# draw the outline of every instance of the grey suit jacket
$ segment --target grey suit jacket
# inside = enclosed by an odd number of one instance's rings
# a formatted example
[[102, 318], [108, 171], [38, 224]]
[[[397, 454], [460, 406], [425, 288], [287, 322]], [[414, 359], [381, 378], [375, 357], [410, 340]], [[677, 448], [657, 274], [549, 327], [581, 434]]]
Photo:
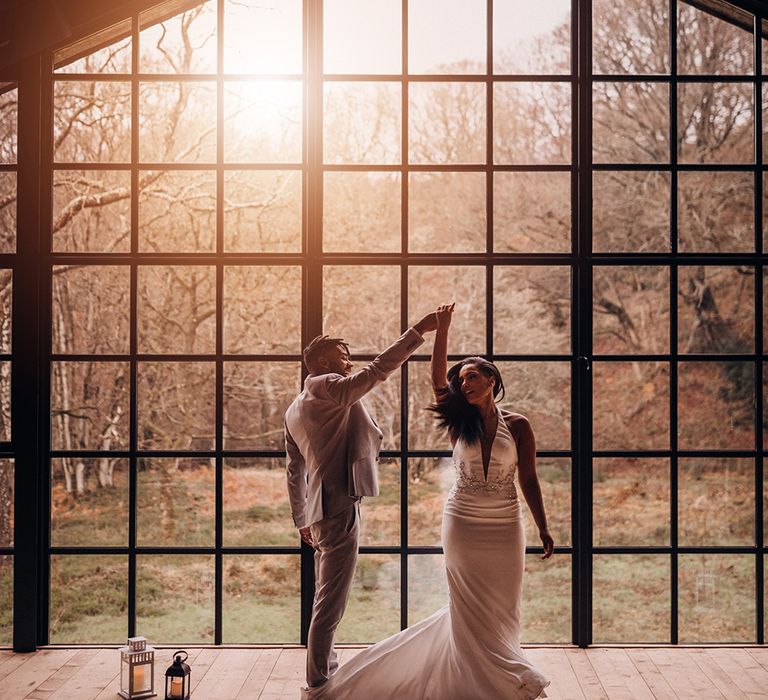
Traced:
[[303, 390], [294, 400], [285, 413], [285, 438], [287, 457], [287, 483], [293, 519], [297, 527], [306, 527], [317, 521], [336, 515], [364, 496], [375, 496], [379, 494], [377, 464], [383, 435], [360, 399], [404, 363], [407, 359], [425, 340], [411, 327], [388, 348], [366, 366], [347, 377], [334, 373], [307, 376]]

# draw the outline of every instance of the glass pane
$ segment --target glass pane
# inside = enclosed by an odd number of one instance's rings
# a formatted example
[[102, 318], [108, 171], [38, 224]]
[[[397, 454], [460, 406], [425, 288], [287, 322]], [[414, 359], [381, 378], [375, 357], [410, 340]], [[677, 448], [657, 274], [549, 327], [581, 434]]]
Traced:
[[[762, 132], [762, 162], [764, 163], [768, 162], [768, 85], [764, 84], [762, 90], [762, 121], [763, 127]], [[763, 176], [765, 179], [765, 172]], [[766, 70], [764, 67], [764, 73]]]
[[302, 178], [300, 171], [224, 171], [224, 247], [227, 252], [293, 252], [301, 250]]
[[374, 164], [399, 163], [401, 159], [401, 86], [397, 83], [357, 83], [334, 82], [324, 84], [323, 155], [325, 163], [363, 163]]
[[636, 555], [596, 555], [593, 559], [593, 634], [595, 643], [632, 643], [636, 642], [669, 643], [671, 624], [670, 579], [670, 558], [665, 555]]
[[[762, 176], [763, 194], [763, 207], [762, 230], [763, 243], [764, 249], [767, 247], [768, 241], [768, 172], [764, 172]], [[768, 147], [768, 135], [764, 139], [765, 147]], [[765, 157], [764, 160], [768, 160]]]
[[227, 643], [241, 643], [298, 644], [300, 627], [300, 557], [287, 555], [224, 555], [223, 561], [222, 642]]
[[0, 364], [0, 442], [7, 442], [11, 440], [12, 433], [11, 410], [11, 381], [12, 377], [11, 370], [12, 365], [10, 361], [2, 361]]
[[570, 349], [571, 272], [569, 267], [519, 266], [496, 266], [494, 270], [494, 351], [503, 354], [551, 354], [568, 353]]
[[223, 303], [224, 353], [298, 353], [301, 348], [301, 301], [302, 297], [301, 268], [297, 266], [227, 266], [224, 270]]
[[661, 458], [594, 458], [593, 463], [593, 541], [596, 546], [664, 546], [670, 543], [670, 483], [669, 460]]
[[143, 162], [214, 162], [216, 158], [216, 87], [214, 83], [170, 82], [149, 83], [144, 82], [140, 84], [139, 142], [140, 146], [139, 159]]
[[138, 442], [140, 449], [153, 450], [213, 450], [215, 430], [214, 424], [215, 364], [211, 362], [140, 362], [138, 368]]
[[681, 643], [724, 642], [738, 642], [755, 643], [755, 570], [754, 555], [714, 554], [680, 554], [679, 559], [679, 639]]
[[52, 449], [75, 450], [115, 450], [128, 448], [129, 439], [129, 366], [127, 362], [53, 362], [51, 366], [51, 427]]
[[76, 266], [53, 266], [52, 349], [54, 353], [96, 354], [129, 353], [129, 312], [130, 268], [126, 266]]
[[493, 87], [494, 135], [494, 163], [513, 163], [546, 164], [571, 162], [571, 124], [572, 94], [571, 85], [566, 83], [495, 83]]
[[130, 82], [56, 81], [54, 85], [54, 110], [53, 129], [54, 162], [128, 162], [130, 158], [131, 136], [131, 86]]
[[209, 0], [195, 5], [186, 11], [179, 13], [156, 24], [152, 24], [159, 8], [140, 15], [140, 39], [139, 72], [146, 73], [174, 73], [178, 74], [201, 73], [213, 73], [216, 69], [216, 0]]
[[411, 626], [427, 617], [442, 607], [448, 604], [448, 595], [444, 556], [440, 554], [408, 555], [408, 625]]
[[358, 559], [353, 585], [344, 617], [338, 628], [335, 641], [342, 643], [369, 643], [381, 640], [400, 630], [400, 555], [382, 554], [361, 554]]
[[596, 82], [593, 86], [593, 160], [599, 163], [663, 163], [669, 161], [669, 86], [663, 83], [641, 82]]
[[360, 542], [361, 546], [399, 546], [400, 542], [400, 462], [399, 458], [381, 458], [378, 467], [380, 494], [375, 498], [364, 499], [361, 505], [361, 521]]
[[429, 83], [410, 83], [409, 90], [409, 162], [414, 163], [484, 163], [486, 159], [486, 88], [484, 84], [463, 82], [451, 82]]
[[670, 275], [669, 268], [662, 266], [595, 266], [593, 270], [593, 353], [598, 354], [660, 354], [669, 352], [669, 293]]
[[214, 557], [210, 555], [137, 555], [136, 594], [137, 633], [157, 643], [173, 643], [183, 639], [190, 643], [213, 644], [214, 633]]
[[593, 445], [595, 449], [669, 449], [669, 365], [665, 362], [594, 362], [593, 367]]
[[571, 73], [571, 0], [553, 0], [535, 5], [530, 4], [525, 0], [495, 0], [493, 4], [493, 72], [497, 74], [511, 73], [526, 74]]
[[241, 82], [225, 82], [224, 91], [224, 160], [229, 162], [299, 163], [302, 157], [302, 83], [298, 81], [261, 81]]
[[[338, 338], [342, 338], [349, 344], [352, 357], [362, 354], [378, 354], [391, 344], [400, 334], [400, 294], [401, 269], [395, 266], [349, 265], [323, 267], [323, 333]], [[354, 304], [357, 309], [364, 310], [364, 314], [350, 313], [350, 304]], [[358, 369], [365, 362], [355, 361]]]
[[595, 172], [593, 174], [593, 251], [598, 252], [670, 252], [670, 173], [654, 172]]
[[411, 74], [420, 73], [447, 74], [482, 73], [486, 72], [486, 0], [410, 0], [408, 7], [408, 69]]
[[681, 83], [678, 87], [678, 155], [681, 163], [748, 163], [754, 160], [754, 117], [753, 88], [750, 84], [720, 82], [716, 83]]
[[[60, 51], [55, 51], [53, 56], [55, 67], [53, 72], [67, 74], [109, 74], [130, 73], [132, 62], [132, 43], [129, 35], [131, 31], [131, 20], [129, 19], [117, 25], [113, 25], [102, 32], [85, 39], [81, 42], [81, 46], [87, 42], [92, 46], [103, 45], [104, 40], [117, 39], [113, 42], [72, 61], [72, 55], [80, 55], [83, 49], [75, 51], [75, 46], [66, 47], [61, 51], [64, 55], [60, 55]], [[70, 61], [62, 64], [61, 61]]]
[[[455, 479], [455, 469], [449, 457], [416, 457], [408, 459], [408, 542], [410, 546], [436, 546], [441, 544], [441, 533], [443, 509]], [[440, 448], [450, 449], [450, 444], [446, 436]], [[409, 625], [414, 621], [410, 619], [410, 607], [409, 610]], [[413, 558], [420, 561], [420, 556]]]
[[225, 546], [298, 546], [299, 536], [292, 520], [286, 485], [285, 460], [281, 458], [248, 458], [232, 459], [224, 459], [223, 484], [223, 541]]
[[754, 51], [753, 34], [729, 22], [694, 7], [687, 2], [678, 1], [677, 35], [678, 70], [679, 74], [693, 74], [716, 75], [723, 74], [744, 75], [753, 73], [753, 59]]
[[399, 252], [401, 248], [401, 177], [399, 173], [376, 172], [326, 172], [324, 176], [323, 249], [328, 252]]
[[[387, 450], [400, 449], [401, 431], [400, 421], [401, 417], [401, 372], [399, 369], [390, 376], [388, 380], [380, 384], [366, 395], [365, 402], [367, 407], [383, 434], [382, 449]], [[358, 369], [365, 361], [356, 361], [353, 355], [353, 362]]]
[[679, 248], [681, 252], [754, 252], [755, 241], [754, 220], [754, 175], [750, 173], [726, 172], [680, 172], [678, 178], [678, 226]]
[[138, 239], [139, 250], [143, 252], [214, 252], [216, 248], [216, 173], [212, 171], [143, 171], [139, 177], [139, 212]]
[[[452, 302], [456, 303], [448, 344], [448, 354], [483, 354], [486, 345], [484, 314], [486, 294], [485, 275], [485, 268], [481, 266], [464, 267], [443, 265], [410, 267], [408, 271], [408, 286], [409, 302], [408, 323], [414, 323], [427, 313], [434, 311], [437, 305]], [[431, 352], [434, 334], [428, 334], [426, 341], [418, 350], [419, 354]]]
[[0, 84], [0, 163], [17, 163], [18, 136], [18, 89], [12, 84]]
[[451, 173], [445, 172], [409, 174], [409, 221], [408, 244], [410, 252], [485, 252], [487, 223], [486, 214], [486, 173], [464, 172]]
[[17, 217], [17, 174], [13, 172], [0, 172], [0, 253], [14, 253], [16, 249]]
[[[408, 409], [409, 431], [408, 436], [410, 449], [437, 449], [451, 451], [451, 446], [447, 433], [438, 429], [434, 414], [425, 408], [434, 401], [431, 385], [429, 362], [410, 361], [408, 365]], [[450, 479], [454, 475], [449, 471]], [[445, 484], [441, 477], [441, 484]], [[439, 532], [439, 523], [436, 530]]]
[[678, 471], [679, 495], [679, 543], [684, 546], [754, 545], [755, 522], [754, 461], [749, 459], [725, 458], [680, 458]]
[[0, 643], [11, 646], [13, 639], [13, 556], [4, 554], [0, 556]]
[[55, 171], [53, 185], [53, 251], [58, 252], [128, 252], [130, 248], [130, 220], [131, 177], [129, 172], [117, 171]]
[[155, 265], [138, 267], [138, 352], [185, 354], [213, 353], [215, 347], [215, 268], [211, 266], [166, 266]]
[[401, 16], [402, 0], [323, 0], [323, 33], [324, 69], [325, 74], [365, 74], [400, 73], [402, 57]]
[[224, 450], [284, 450], [284, 414], [290, 403], [300, 390], [300, 364], [292, 362], [225, 362], [224, 367]]
[[526, 361], [524, 362], [497, 362], [498, 366], [505, 384], [506, 397], [499, 405], [507, 410], [527, 416], [534, 430], [538, 450], [569, 450], [571, 446], [570, 423], [571, 415], [571, 367], [569, 362], [550, 362]]
[[566, 172], [494, 172], [493, 180], [494, 252], [569, 252], [571, 248], [571, 174]]
[[[768, 416], [768, 363], [764, 362], [762, 367], [763, 371], [763, 408], [764, 416]], [[764, 418], [762, 427], [763, 435], [763, 449], [768, 449], [768, 421]], [[768, 528], [768, 502], [767, 501], [765, 510], [766, 516], [766, 527]], [[768, 489], [766, 492], [766, 497], [768, 500]], [[766, 535], [768, 535], [768, 530], [766, 528]], [[768, 477], [768, 471], [766, 471], [767, 479]]]
[[214, 460], [198, 458], [139, 458], [137, 466], [136, 533], [138, 546], [162, 546], [175, 547], [214, 546], [215, 476]]
[[12, 347], [12, 316], [13, 284], [13, 271], [8, 269], [0, 269], [0, 354], [10, 354]]
[[104, 457], [98, 459], [88, 458], [64, 458], [51, 460], [51, 546], [124, 546], [128, 546], [129, 488], [129, 465], [127, 459]]
[[[763, 75], [768, 74], [768, 41], [764, 37], [762, 41], [762, 71]], [[761, 28], [764, 35], [768, 28], [766, 25], [766, 20], [762, 20], [762, 24]]]
[[302, 4], [302, 0], [271, 0], [267, 2], [260, 0], [224, 0], [224, 72], [230, 74], [300, 74], [302, 70], [303, 55]]
[[[569, 546], [571, 542], [571, 461], [565, 458], [542, 457], [537, 459], [536, 469], [542, 492], [550, 532], [557, 546]], [[518, 489], [518, 497], [523, 506], [523, 511], [525, 519], [526, 539], [528, 546], [541, 546], [539, 531], [527, 506], [521, 489]]]
[[[0, 462], [0, 547], [11, 548], [14, 544], [14, 514], [15, 510], [14, 487], [14, 459], [2, 458]], [[3, 596], [2, 591], [2, 573], [0, 573], [0, 600]], [[2, 572], [2, 561], [0, 561], [0, 572]], [[0, 620], [2, 617], [2, 612], [0, 612]]]
[[745, 266], [681, 266], [679, 270], [678, 287], [678, 311], [679, 315], [678, 352], [687, 354], [708, 353], [752, 353], [754, 346], [754, 268]]
[[540, 554], [527, 554], [525, 558], [525, 570], [521, 608], [523, 616], [522, 643], [539, 643], [568, 644], [572, 641], [571, 602], [572, 577], [571, 566], [571, 556], [557, 553], [551, 560], [542, 561]]
[[679, 362], [678, 395], [678, 436], [680, 449], [753, 449], [754, 442], [754, 364], [750, 362], [730, 361], [726, 362]]
[[50, 643], [55, 644], [108, 644], [123, 643], [127, 635], [128, 575], [128, 557], [124, 555], [51, 555], [50, 560], [50, 598], [49, 625]]
[[638, 74], [669, 73], [669, 0], [592, 0], [593, 69], [595, 73], [612, 74]]

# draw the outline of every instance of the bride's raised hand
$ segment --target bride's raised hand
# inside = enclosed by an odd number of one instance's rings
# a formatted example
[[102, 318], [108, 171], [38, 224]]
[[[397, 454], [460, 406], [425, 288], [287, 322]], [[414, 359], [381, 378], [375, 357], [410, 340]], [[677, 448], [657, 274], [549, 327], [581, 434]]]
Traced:
[[436, 310], [437, 326], [438, 331], [448, 329], [452, 320], [452, 316], [455, 306], [455, 301], [454, 303], [439, 305]]

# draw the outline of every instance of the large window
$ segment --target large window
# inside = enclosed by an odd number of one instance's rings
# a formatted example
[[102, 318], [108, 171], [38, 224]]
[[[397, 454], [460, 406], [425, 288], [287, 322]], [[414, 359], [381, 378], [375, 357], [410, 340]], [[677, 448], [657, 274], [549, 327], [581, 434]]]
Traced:
[[[357, 363], [365, 362], [438, 302], [456, 300], [450, 358], [481, 354], [498, 361], [507, 386], [503, 407], [528, 415], [538, 436], [538, 469], [558, 553], [545, 563], [530, 521], [524, 606], [526, 642], [764, 641], [763, 276], [764, 110], [765, 29], [752, 15], [720, 2], [567, 0], [532, 3], [525, 0], [210, 0], [196, 5], [167, 3], [55, 53], [42, 107], [52, 120], [46, 139], [44, 260], [49, 438], [46, 467], [51, 492], [44, 599], [50, 643], [118, 642], [134, 632], [157, 642], [300, 642], [305, 634], [312, 593], [312, 557], [299, 547], [285, 491], [282, 414], [302, 384], [301, 347], [322, 331], [347, 339]], [[446, 601], [440, 538], [441, 509], [453, 479], [449, 445], [427, 413], [429, 345], [367, 399], [384, 435], [380, 497], [364, 501], [361, 557], [339, 641], [372, 642], [425, 617]], [[1, 326], [0, 370], [8, 364], [11, 333]], [[9, 240], [6, 209], [0, 209], [0, 240]], [[0, 578], [0, 631], [4, 621], [5, 579]], [[0, 177], [15, 177], [1, 149]], [[12, 554], [10, 540], [0, 539], [0, 558]], [[12, 466], [0, 451], [0, 479]], [[4, 309], [11, 281], [2, 281]]]
[[14, 83], [0, 83], [0, 644], [10, 644], [12, 640], [13, 622], [13, 581], [14, 525], [14, 455], [11, 430], [12, 318], [13, 286], [13, 267], [15, 260], [17, 227], [18, 89]]

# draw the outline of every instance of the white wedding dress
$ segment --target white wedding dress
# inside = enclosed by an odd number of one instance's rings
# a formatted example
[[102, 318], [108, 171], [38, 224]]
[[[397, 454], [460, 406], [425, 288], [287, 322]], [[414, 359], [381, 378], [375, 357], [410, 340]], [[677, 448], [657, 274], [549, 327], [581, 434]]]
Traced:
[[543, 690], [550, 683], [527, 660], [520, 646], [520, 607], [525, 551], [524, 522], [514, 483], [514, 476], [518, 461], [515, 441], [500, 414], [490, 455], [487, 478], [483, 470], [481, 446], [457, 442], [452, 455], [457, 477], [444, 509], [442, 531], [450, 603], [422, 621], [366, 649], [345, 664], [323, 685], [310, 690], [308, 697], [314, 700], [530, 700], [547, 695]]

